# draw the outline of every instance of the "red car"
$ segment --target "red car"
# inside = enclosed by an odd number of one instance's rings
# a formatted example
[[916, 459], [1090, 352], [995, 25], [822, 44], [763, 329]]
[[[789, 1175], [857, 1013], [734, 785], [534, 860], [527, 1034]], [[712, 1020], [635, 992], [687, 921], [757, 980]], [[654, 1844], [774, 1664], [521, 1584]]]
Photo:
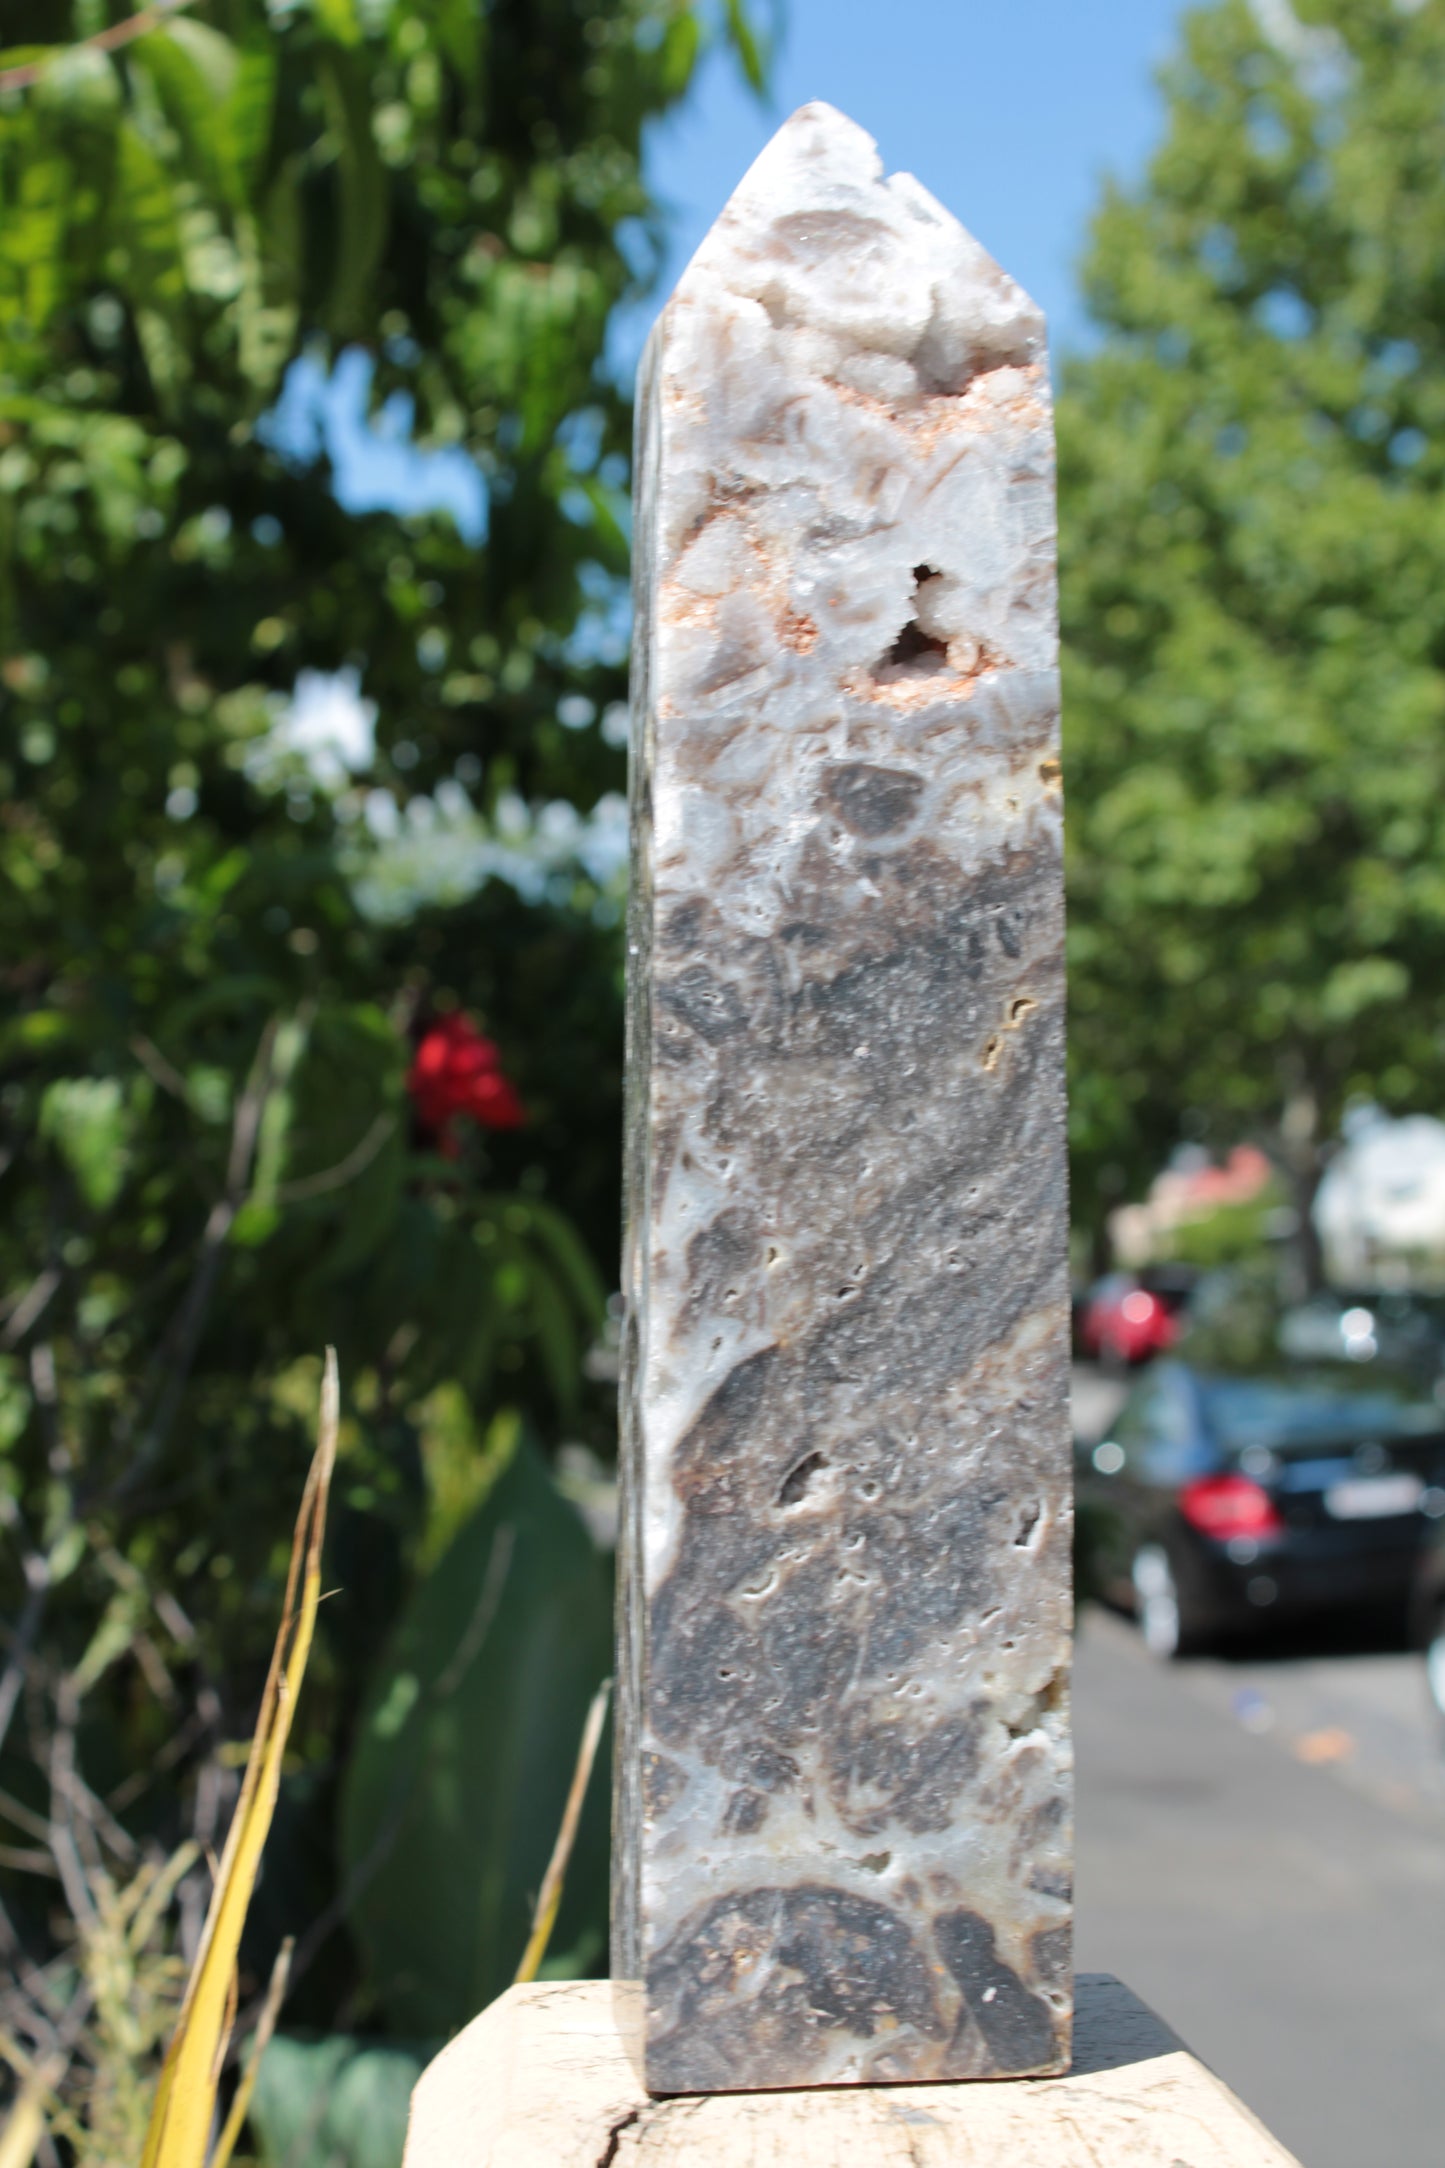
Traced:
[[1174, 1347], [1182, 1328], [1184, 1310], [1193, 1281], [1182, 1275], [1113, 1273], [1098, 1281], [1085, 1298], [1079, 1314], [1077, 1334], [1080, 1353], [1114, 1367], [1136, 1366]]

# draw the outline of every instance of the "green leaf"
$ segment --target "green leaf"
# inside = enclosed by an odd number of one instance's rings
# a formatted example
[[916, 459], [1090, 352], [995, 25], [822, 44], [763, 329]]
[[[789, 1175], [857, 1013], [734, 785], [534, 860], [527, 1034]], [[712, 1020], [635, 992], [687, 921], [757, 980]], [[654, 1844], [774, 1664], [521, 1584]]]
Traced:
[[39, 108], [52, 110], [68, 118], [92, 122], [109, 118], [121, 105], [121, 86], [115, 65], [108, 54], [91, 45], [78, 45], [60, 49], [41, 75], [31, 94]]
[[558, 1265], [586, 1322], [594, 1331], [599, 1328], [605, 1315], [606, 1293], [593, 1261], [566, 1218], [552, 1207], [534, 1199], [506, 1208], [525, 1217], [523, 1223], [531, 1233], [540, 1238], [542, 1248]]
[[90, 1691], [108, 1668], [131, 1650], [148, 1609], [148, 1600], [143, 1586], [128, 1586], [116, 1592], [103, 1614], [98, 1627], [72, 1674], [77, 1691], [85, 1693]]
[[53, 45], [29, 44], [14, 47], [0, 48], [0, 72], [8, 72], [16, 68], [33, 66], [55, 56], [67, 48]]
[[94, 1210], [104, 1211], [116, 1200], [125, 1177], [130, 1124], [122, 1086], [113, 1078], [80, 1077], [57, 1080], [48, 1086], [41, 1101], [40, 1134], [55, 1144], [73, 1175], [83, 1197]]
[[155, 33], [136, 42], [132, 63], [145, 71], [154, 84], [167, 119], [178, 132], [187, 162], [202, 173], [211, 189], [237, 204], [243, 197], [242, 165], [233, 136], [232, 104], [240, 78], [241, 60], [235, 44], [207, 24], [180, 16]]
[[668, 23], [661, 50], [661, 68], [662, 78], [669, 95], [680, 95], [690, 82], [698, 59], [702, 41], [701, 25], [696, 14], [689, 10], [675, 13]]
[[243, 193], [249, 200], [261, 177], [262, 165], [271, 140], [278, 69], [275, 47], [269, 38], [255, 38], [240, 51], [235, 80], [227, 102], [232, 156]]
[[270, 1087], [259, 1126], [250, 1200], [251, 1204], [270, 1209], [287, 1160], [294, 1113], [292, 1082], [307, 1045], [310, 1022], [291, 1018], [282, 1023], [275, 1034], [271, 1055]]
[[593, 529], [602, 561], [610, 568], [621, 574], [630, 563], [630, 525], [628, 521], [626, 500], [592, 476], [582, 477], [580, 485], [593, 510]]
[[485, 48], [486, 13], [472, 4], [472, 0], [437, 0], [435, 13], [436, 33], [439, 45], [466, 85], [474, 90], [480, 87], [482, 58]]
[[532, 1289], [531, 1318], [552, 1390], [560, 1409], [569, 1417], [576, 1411], [581, 1374], [581, 1350], [574, 1327], [572, 1310], [564, 1294], [545, 1279], [537, 1279]]
[[0, 1048], [8, 1053], [13, 1047], [37, 1052], [60, 1045], [75, 1034], [75, 1018], [57, 1009], [33, 1010], [6, 1027], [0, 1034]]
[[56, 1538], [46, 1561], [50, 1585], [57, 1587], [71, 1576], [86, 1556], [88, 1547], [86, 1531], [80, 1524], [72, 1522]]
[[1340, 963], [1322, 988], [1321, 1005], [1323, 1016], [1332, 1024], [1350, 1024], [1369, 1009], [1404, 1000], [1408, 995], [1410, 986], [1409, 973], [1401, 962], [1385, 956], [1375, 956]]
[[318, 25], [327, 35], [345, 46], [355, 46], [361, 41], [361, 27], [356, 0], [312, 0], [313, 12]]
[[258, 1248], [271, 1239], [283, 1222], [279, 1208], [253, 1200], [246, 1202], [237, 1212], [232, 1225], [229, 1238], [232, 1244], [241, 1248]]
[[[375, 145], [366, 80], [354, 56], [337, 47], [325, 48], [317, 60], [339, 180], [332, 277], [326, 316], [338, 337], [352, 336], [364, 326], [372, 274], [386, 245], [388, 228], [388, 174]], [[341, 6], [344, 0], [322, 0], [322, 5]]]
[[261, 2141], [263, 2161], [277, 2168], [400, 2168], [411, 2092], [428, 2058], [415, 2052], [340, 2035], [312, 2042], [278, 2033], [268, 2044], [258, 2074], [249, 2117]]
[[748, 83], [755, 93], [762, 95], [766, 89], [767, 63], [763, 41], [748, 12], [746, 0], [726, 0], [725, 16], [728, 37], [737, 55]]
[[[351, 1920], [393, 2027], [413, 2036], [448, 2035], [507, 1986], [527, 1940], [531, 1906], [554, 1841], [590, 1696], [612, 1666], [610, 1574], [571, 1506], [556, 1492], [532, 1444], [523, 1441], [479, 1512], [462, 1529], [413, 1599], [370, 1694], [343, 1796], [342, 1840], [347, 1869], [359, 1878]], [[605, 1934], [607, 1894], [606, 1785], [594, 1779], [559, 1921], [558, 1947]], [[376, 1866], [363, 1884], [361, 1862]]]

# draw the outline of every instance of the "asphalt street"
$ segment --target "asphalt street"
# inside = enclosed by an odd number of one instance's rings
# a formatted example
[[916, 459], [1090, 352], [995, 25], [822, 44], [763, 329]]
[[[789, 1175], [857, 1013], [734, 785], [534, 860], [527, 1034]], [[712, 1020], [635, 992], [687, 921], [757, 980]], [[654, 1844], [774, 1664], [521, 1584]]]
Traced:
[[1091, 1610], [1078, 1636], [1075, 1709], [1078, 1762], [1078, 1967], [1115, 1972], [1158, 2010], [1308, 2168], [1441, 2168], [1445, 2161], [1445, 1773], [1416, 1658], [1393, 1650], [1304, 1641], [1229, 1662], [1206, 1660], [1166, 1668], [1148, 1657], [1128, 1623]]

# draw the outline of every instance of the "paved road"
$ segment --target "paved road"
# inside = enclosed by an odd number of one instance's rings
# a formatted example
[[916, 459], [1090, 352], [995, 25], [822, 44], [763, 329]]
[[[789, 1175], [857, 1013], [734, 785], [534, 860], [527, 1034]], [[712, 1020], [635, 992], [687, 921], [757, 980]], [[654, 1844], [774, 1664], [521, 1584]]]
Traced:
[[1416, 1660], [1398, 1653], [1295, 1646], [1236, 1663], [1206, 1661], [1165, 1669], [1146, 1657], [1130, 1627], [1102, 1612], [1086, 1616], [1077, 1651], [1076, 1716], [1079, 1779], [1078, 1966], [1118, 1972], [1223, 2076], [1308, 2168], [1441, 2168], [1445, 2161], [1445, 1775], [1435, 1748]]

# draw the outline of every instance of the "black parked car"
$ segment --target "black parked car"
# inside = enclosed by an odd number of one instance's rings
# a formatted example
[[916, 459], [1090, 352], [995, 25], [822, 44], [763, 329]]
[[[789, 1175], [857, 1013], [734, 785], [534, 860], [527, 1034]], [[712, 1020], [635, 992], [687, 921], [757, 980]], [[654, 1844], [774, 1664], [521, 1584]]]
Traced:
[[1419, 1644], [1424, 1651], [1427, 1687], [1440, 1721], [1442, 1744], [1445, 1744], [1445, 1519], [1437, 1523], [1423, 1556], [1416, 1586], [1413, 1623]]
[[1163, 1658], [1186, 1653], [1285, 1615], [1349, 1606], [1404, 1608], [1413, 1596], [1434, 1525], [1445, 1517], [1445, 1397], [1430, 1375], [1357, 1362], [1279, 1365], [1250, 1374], [1220, 1374], [1167, 1359], [1131, 1394], [1114, 1426], [1083, 1464], [1081, 1497], [1100, 1536], [1099, 1580], [1106, 1595], [1135, 1610], [1148, 1646]]

